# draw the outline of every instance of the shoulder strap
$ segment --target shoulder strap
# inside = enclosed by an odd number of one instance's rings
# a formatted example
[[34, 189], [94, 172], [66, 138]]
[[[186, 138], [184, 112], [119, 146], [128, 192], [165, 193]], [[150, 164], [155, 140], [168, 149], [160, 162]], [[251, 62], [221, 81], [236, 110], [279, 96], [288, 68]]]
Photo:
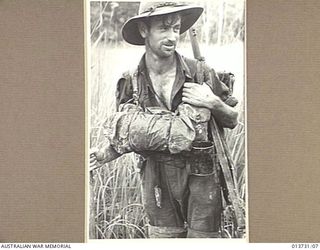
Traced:
[[138, 107], [139, 103], [139, 96], [138, 79], [138, 67], [132, 74], [131, 78], [132, 78], [133, 95], [133, 100], [135, 105], [136, 104]]

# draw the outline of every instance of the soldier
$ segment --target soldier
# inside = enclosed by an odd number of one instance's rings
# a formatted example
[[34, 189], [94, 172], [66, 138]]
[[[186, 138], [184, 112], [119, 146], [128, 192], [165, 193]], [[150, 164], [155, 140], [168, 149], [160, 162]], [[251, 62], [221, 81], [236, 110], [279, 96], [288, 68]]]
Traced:
[[124, 153], [134, 151], [142, 156], [142, 164], [141, 173], [143, 189], [144, 206], [149, 220], [149, 238], [221, 238], [220, 226], [222, 209], [221, 181], [218, 161], [214, 158], [215, 150], [208, 132], [208, 121], [213, 115], [220, 127], [235, 128], [238, 114], [235, 109], [224, 102], [225, 98], [215, 90], [218, 84], [222, 84], [214, 70], [206, 66], [203, 77], [205, 84], [199, 84], [198, 61], [183, 57], [175, 51], [180, 35], [189, 29], [197, 20], [203, 12], [203, 8], [170, 2], [149, 2], [140, 4], [139, 14], [129, 19], [122, 28], [122, 34], [125, 41], [131, 44], [145, 47], [145, 52], [136, 70], [126, 74], [118, 81], [117, 90], [117, 104], [118, 112], [110, 117], [105, 124], [110, 145], [101, 151], [96, 151], [92, 153], [90, 158], [91, 166], [104, 163], [114, 159]]

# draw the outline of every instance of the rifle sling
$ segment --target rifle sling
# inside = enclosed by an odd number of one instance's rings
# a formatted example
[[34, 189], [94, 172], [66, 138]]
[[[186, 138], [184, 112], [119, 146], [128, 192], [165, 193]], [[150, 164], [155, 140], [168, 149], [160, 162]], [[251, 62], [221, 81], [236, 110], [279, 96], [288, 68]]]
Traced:
[[218, 157], [221, 168], [227, 187], [229, 195], [229, 198], [233, 207], [237, 223], [238, 229], [244, 229], [245, 227], [245, 222], [243, 210], [241, 207], [241, 201], [237, 187], [234, 182], [234, 179], [232, 175], [230, 170], [229, 165], [231, 161], [229, 160], [226, 152], [227, 152], [226, 148], [224, 147], [223, 138], [220, 134], [220, 131], [218, 127], [214, 118], [212, 118], [209, 123], [210, 125], [212, 136], [215, 144]]

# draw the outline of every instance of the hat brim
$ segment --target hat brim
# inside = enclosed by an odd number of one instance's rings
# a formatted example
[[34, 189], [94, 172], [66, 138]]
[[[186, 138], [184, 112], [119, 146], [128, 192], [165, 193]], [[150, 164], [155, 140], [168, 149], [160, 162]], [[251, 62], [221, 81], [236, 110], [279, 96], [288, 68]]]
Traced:
[[145, 13], [135, 16], [131, 18], [123, 25], [122, 30], [122, 35], [125, 41], [133, 45], [144, 45], [144, 38], [140, 34], [138, 27], [138, 22], [149, 17], [175, 13], [181, 13], [181, 23], [180, 34], [182, 34], [186, 31], [196, 22], [203, 12], [203, 8], [198, 6], [180, 6], [168, 9], [166, 8], [160, 9], [155, 12], [150, 14], [150, 12]]

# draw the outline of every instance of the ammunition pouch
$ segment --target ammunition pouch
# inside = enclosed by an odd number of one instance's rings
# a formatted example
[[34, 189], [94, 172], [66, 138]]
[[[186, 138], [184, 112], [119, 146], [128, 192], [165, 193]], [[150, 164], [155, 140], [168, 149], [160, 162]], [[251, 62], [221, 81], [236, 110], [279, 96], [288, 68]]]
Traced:
[[180, 113], [188, 117], [191, 121], [196, 133], [195, 139], [192, 144], [190, 153], [186, 151], [187, 162], [187, 166], [191, 175], [204, 176], [211, 175], [215, 173], [215, 156], [216, 154], [214, 146], [212, 142], [208, 140], [208, 123], [211, 117], [211, 112], [209, 109], [197, 107], [184, 103], [178, 106], [179, 115]]
[[184, 115], [190, 119], [195, 130], [196, 135], [195, 136], [195, 141], [207, 141], [208, 139], [208, 120], [209, 122], [211, 116], [211, 112], [209, 109], [198, 107], [192, 106], [186, 103], [183, 103], [178, 106], [177, 110], [180, 115]]

